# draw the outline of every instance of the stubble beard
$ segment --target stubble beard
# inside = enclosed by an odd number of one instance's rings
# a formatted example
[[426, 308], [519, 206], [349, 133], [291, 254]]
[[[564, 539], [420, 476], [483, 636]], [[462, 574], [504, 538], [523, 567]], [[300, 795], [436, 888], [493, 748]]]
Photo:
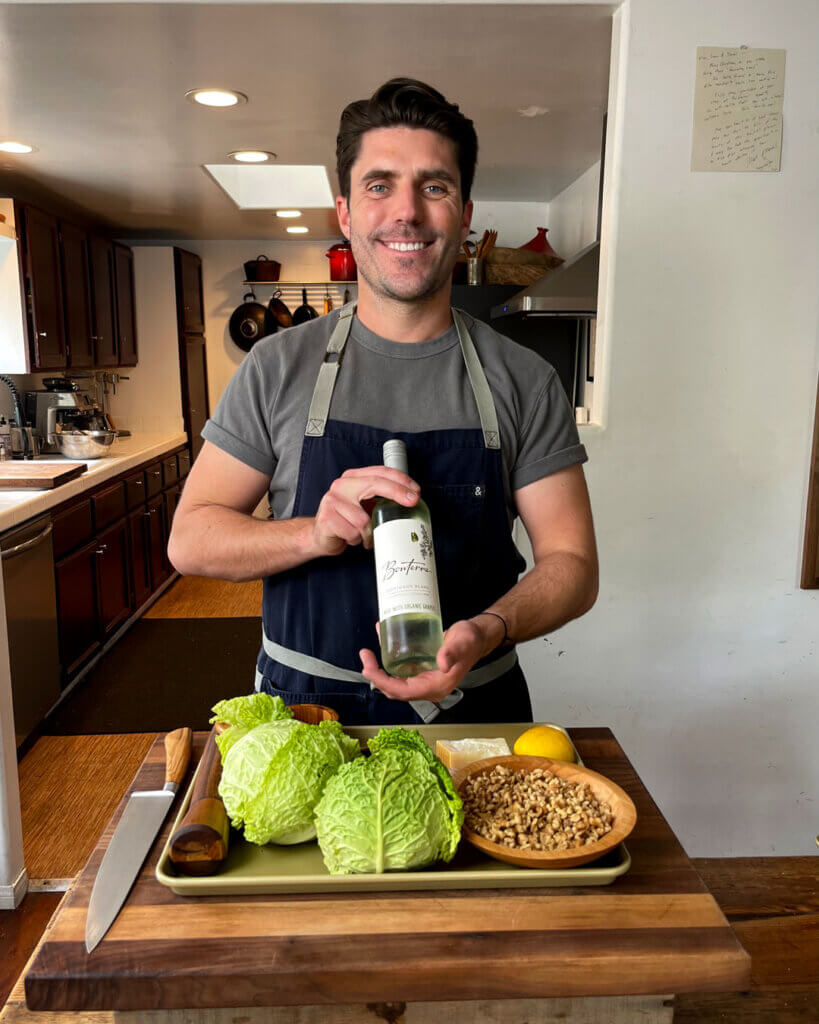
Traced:
[[459, 238], [444, 239], [442, 245], [442, 236], [438, 235], [435, 244], [441, 246], [441, 252], [438, 258], [428, 269], [426, 274], [420, 277], [407, 275], [404, 279], [399, 271], [393, 278], [382, 272], [377, 250], [381, 242], [359, 235], [350, 223], [350, 240], [354, 251], [364, 255], [365, 259], [356, 258], [358, 273], [374, 293], [383, 298], [394, 301], [411, 303], [422, 302], [436, 294], [450, 282], [460, 246]]

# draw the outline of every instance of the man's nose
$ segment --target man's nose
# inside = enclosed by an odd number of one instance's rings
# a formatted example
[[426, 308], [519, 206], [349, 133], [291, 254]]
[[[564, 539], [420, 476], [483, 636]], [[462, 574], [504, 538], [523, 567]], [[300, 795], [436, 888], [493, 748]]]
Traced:
[[395, 189], [393, 196], [393, 204], [391, 212], [395, 220], [411, 223], [419, 223], [423, 218], [423, 202], [421, 194], [413, 185], [405, 184]]

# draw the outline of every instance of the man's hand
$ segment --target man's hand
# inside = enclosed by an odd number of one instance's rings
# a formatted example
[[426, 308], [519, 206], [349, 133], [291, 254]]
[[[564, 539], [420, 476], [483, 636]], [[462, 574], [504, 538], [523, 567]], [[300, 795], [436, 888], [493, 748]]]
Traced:
[[444, 642], [437, 655], [437, 668], [403, 679], [390, 676], [380, 668], [373, 652], [363, 648], [359, 653], [362, 663], [362, 674], [376, 687], [391, 699], [440, 701], [456, 689], [467, 674], [478, 661], [496, 647], [503, 634], [503, 628], [498, 619], [488, 616], [476, 616], [475, 618], [454, 623], [444, 634]]
[[341, 554], [348, 545], [363, 544], [365, 548], [372, 548], [371, 512], [378, 498], [388, 498], [408, 507], [416, 505], [420, 492], [420, 486], [404, 473], [381, 465], [348, 470], [332, 484], [321, 500], [313, 524], [314, 557]]

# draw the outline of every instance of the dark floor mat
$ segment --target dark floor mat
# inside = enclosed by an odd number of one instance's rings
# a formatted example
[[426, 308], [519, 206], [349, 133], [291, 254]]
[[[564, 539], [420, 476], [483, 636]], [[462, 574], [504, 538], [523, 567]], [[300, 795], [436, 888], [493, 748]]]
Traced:
[[228, 618], [224, 619], [141, 619], [131, 628], [74, 689], [43, 724], [40, 734], [59, 735], [167, 731], [186, 725], [199, 730], [209, 729], [210, 708], [219, 700], [253, 691], [255, 663], [261, 640], [261, 618]]

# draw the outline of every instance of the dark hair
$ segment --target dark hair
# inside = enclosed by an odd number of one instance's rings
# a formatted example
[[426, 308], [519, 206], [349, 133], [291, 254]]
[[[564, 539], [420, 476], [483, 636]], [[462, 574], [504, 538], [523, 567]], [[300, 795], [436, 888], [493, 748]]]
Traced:
[[462, 114], [456, 104], [450, 104], [440, 92], [420, 81], [408, 78], [394, 78], [383, 85], [368, 99], [355, 101], [347, 105], [341, 114], [336, 150], [338, 179], [341, 193], [349, 202], [351, 185], [350, 178], [351, 167], [359, 156], [361, 138], [368, 130], [394, 126], [407, 126], [434, 131], [454, 142], [460, 173], [461, 191], [464, 204], [469, 200], [477, 161], [478, 143], [473, 122]]

